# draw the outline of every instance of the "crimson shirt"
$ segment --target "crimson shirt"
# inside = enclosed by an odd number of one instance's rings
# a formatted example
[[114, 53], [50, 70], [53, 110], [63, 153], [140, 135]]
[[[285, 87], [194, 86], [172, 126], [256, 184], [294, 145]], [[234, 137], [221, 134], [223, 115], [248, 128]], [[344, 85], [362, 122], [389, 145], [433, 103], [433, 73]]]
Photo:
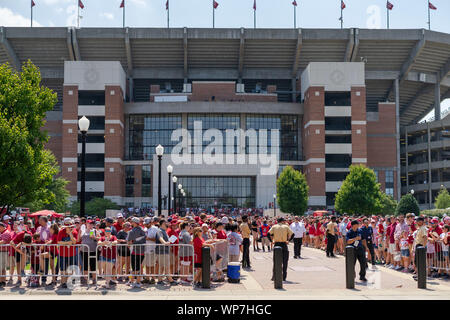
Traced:
[[[71, 257], [75, 256], [76, 252], [76, 248], [75, 246], [71, 246], [63, 245], [64, 246], [60, 246], [60, 256], [65, 257]], [[57, 239], [58, 242], [63, 241], [70, 241], [71, 239], [65, 228], [64, 228], [59, 231]], [[77, 240], [78, 233], [76, 229], [73, 229], [73, 238]]]

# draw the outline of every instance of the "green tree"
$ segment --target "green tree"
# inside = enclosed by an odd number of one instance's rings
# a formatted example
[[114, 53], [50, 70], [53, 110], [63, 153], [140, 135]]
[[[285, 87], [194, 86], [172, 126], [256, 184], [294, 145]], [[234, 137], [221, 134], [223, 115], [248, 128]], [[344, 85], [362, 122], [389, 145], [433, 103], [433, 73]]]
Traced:
[[54, 195], [54, 198], [50, 199], [37, 199], [22, 206], [30, 208], [30, 211], [33, 212], [45, 209], [53, 210], [59, 213], [62, 213], [68, 210], [69, 198], [70, 194], [66, 188], [68, 181], [61, 177], [57, 177], [59, 178], [54, 179], [47, 188], [50, 193]]
[[396, 215], [404, 215], [408, 213], [413, 213], [419, 216], [420, 212], [419, 206], [417, 201], [412, 194], [409, 193], [401, 197], [396, 210]]
[[277, 201], [282, 212], [289, 213], [296, 215], [303, 215], [307, 207], [309, 188], [305, 176], [300, 172], [294, 169], [290, 166], [286, 166], [277, 180]]
[[398, 203], [397, 202], [393, 197], [382, 192], [381, 208], [380, 209], [376, 214], [387, 215], [391, 215], [395, 214]]
[[449, 194], [447, 189], [443, 187], [442, 187], [439, 193], [435, 199], [435, 207], [438, 209], [445, 209], [450, 207], [450, 194]]
[[46, 112], [52, 110], [57, 101], [56, 94], [44, 86], [40, 86], [41, 78], [38, 68], [29, 61], [24, 64], [20, 73], [12, 70], [7, 63], [0, 66], [0, 190], [0, 209], [40, 199], [44, 201], [53, 201], [55, 196], [47, 187], [53, 181], [53, 177], [58, 171], [55, 158], [51, 152], [43, 148], [48, 140], [47, 132], [40, 130], [44, 124]]
[[353, 214], [372, 214], [377, 212], [381, 209], [382, 193], [380, 189], [380, 185], [377, 181], [374, 171], [362, 165], [350, 165], [350, 171], [339, 190], [335, 199], [335, 207], [338, 212]]
[[[110, 209], [117, 210], [121, 208], [114, 202], [109, 199], [101, 198], [95, 198], [85, 203], [85, 211], [86, 215], [104, 217], [106, 213], [106, 210]], [[80, 204], [78, 200], [70, 205], [69, 210], [72, 215], [80, 215]]]

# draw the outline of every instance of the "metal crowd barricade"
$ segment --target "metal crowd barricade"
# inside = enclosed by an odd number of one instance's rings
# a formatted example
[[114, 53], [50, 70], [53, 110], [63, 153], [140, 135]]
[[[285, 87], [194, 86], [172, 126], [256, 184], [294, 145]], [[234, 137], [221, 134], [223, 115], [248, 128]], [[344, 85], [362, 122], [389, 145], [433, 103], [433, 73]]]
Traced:
[[433, 243], [427, 243], [427, 270], [429, 275], [432, 272], [443, 273], [448, 272], [450, 269], [449, 257], [448, 244], [447, 246], [441, 241]]
[[81, 244], [68, 245], [54, 244], [26, 244], [22, 243], [17, 245], [5, 244], [0, 245], [0, 281], [13, 282], [20, 279], [22, 283], [32, 287], [36, 287], [48, 282], [50, 278], [55, 285], [58, 278], [68, 278], [65, 282], [70, 286], [77, 283], [81, 279], [83, 270], [82, 263], [81, 250], [89, 252], [88, 246]]
[[215, 242], [213, 245], [211, 252], [211, 261], [212, 259], [211, 269], [212, 275], [213, 273], [213, 280], [217, 280], [215, 278], [218, 272], [220, 273], [227, 269], [228, 264], [229, 260], [229, 245], [228, 241], [225, 240], [221, 242]]
[[127, 244], [97, 245], [98, 264], [97, 265], [97, 276], [101, 279], [108, 281], [119, 282], [125, 282], [137, 280], [153, 280], [156, 282], [175, 278], [179, 278], [186, 283], [193, 285], [194, 273], [194, 249], [192, 245], [180, 244], [135, 244], [129, 245]]

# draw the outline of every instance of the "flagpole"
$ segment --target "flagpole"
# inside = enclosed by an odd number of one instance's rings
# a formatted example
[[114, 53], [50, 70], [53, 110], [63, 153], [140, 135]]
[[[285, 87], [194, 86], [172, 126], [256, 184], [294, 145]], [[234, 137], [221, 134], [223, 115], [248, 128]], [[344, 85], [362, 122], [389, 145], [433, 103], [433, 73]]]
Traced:
[[31, 27], [33, 27], [33, 8], [32, 1], [34, 0], [30, 0], [31, 12]]
[[294, 29], [296, 29], [296, 9], [297, 9], [295, 5], [294, 7]]
[[387, 5], [386, 4], [387, 16], [387, 29], [389, 29], [389, 24], [390, 26], [389, 21], [389, 9]]
[[169, 0], [167, 0], [167, 28], [170, 28], [170, 4]]
[[340, 5], [341, 9], [341, 20], [340, 18], [341, 22], [341, 29], [343, 29], [343, 11], [342, 4], [342, 0], [341, 1]]
[[80, 6], [78, 0], [77, 2], [78, 13], [77, 18], [77, 28], [79, 28], [80, 22]]
[[216, 0], [212, 0], [212, 4], [213, 16], [213, 28], [215, 28], [215, 14], [214, 1]]
[[126, 4], [124, 0], [123, 13], [123, 28], [125, 28], [125, 8]]
[[[254, 7], [254, 29], [256, 29], [256, 10]], [[256, 5], [256, 0], [255, 0], [254, 4]]]
[[428, 0], [428, 20], [429, 30], [431, 30], [431, 22], [430, 7], [430, 1]]

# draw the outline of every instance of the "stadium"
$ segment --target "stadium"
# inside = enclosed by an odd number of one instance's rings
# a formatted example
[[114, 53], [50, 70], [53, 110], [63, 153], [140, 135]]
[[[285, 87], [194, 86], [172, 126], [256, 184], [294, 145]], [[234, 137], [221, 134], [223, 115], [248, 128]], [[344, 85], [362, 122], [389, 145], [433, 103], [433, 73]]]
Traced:
[[[441, 187], [450, 188], [449, 117], [441, 116], [440, 102], [450, 97], [450, 34], [420, 29], [238, 29], [158, 28], [52, 28], [0, 27], [0, 63], [8, 62], [18, 70], [28, 58], [41, 69], [43, 84], [58, 93], [58, 104], [47, 115], [45, 128], [50, 136], [48, 147], [57, 157], [63, 177], [70, 181], [68, 187], [73, 201], [80, 192], [80, 164], [81, 142], [77, 122], [83, 115], [90, 119], [86, 148], [86, 198], [105, 197], [127, 207], [156, 206], [158, 167], [155, 146], [164, 145], [162, 191], [167, 197], [168, 183], [166, 167], [170, 163], [187, 193], [187, 206], [210, 207], [214, 206], [269, 207], [274, 201], [277, 174], [263, 175], [259, 164], [222, 165], [172, 164], [169, 154], [177, 142], [170, 139], [172, 131], [181, 128], [192, 131], [194, 121], [202, 121], [204, 129], [279, 129], [279, 172], [288, 164], [305, 174], [310, 188], [308, 205], [313, 208], [333, 208], [334, 197], [352, 164], [363, 164], [375, 170], [383, 191], [397, 199], [412, 190], [422, 208], [431, 208], [433, 200]], [[247, 142], [241, 139], [234, 153], [248, 154]], [[434, 122], [417, 123], [434, 108]]]

